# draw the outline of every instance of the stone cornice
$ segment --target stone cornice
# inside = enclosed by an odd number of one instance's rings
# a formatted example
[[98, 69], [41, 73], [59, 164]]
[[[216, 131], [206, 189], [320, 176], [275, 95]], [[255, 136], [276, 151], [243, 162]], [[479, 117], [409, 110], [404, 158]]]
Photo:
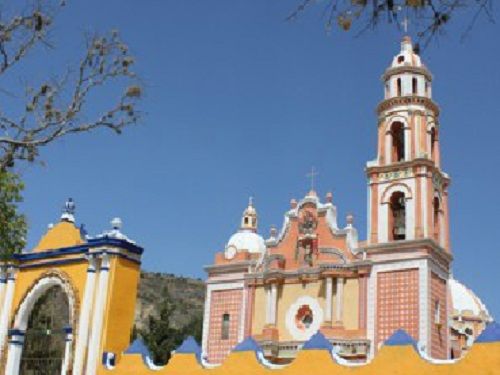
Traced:
[[419, 105], [423, 105], [428, 109], [434, 112], [436, 117], [439, 117], [440, 110], [436, 103], [435, 103], [430, 99], [426, 97], [418, 96], [399, 96], [382, 101], [377, 107], [377, 114], [380, 115], [384, 111], [396, 106], [405, 106], [414, 104]]
[[419, 67], [404, 65], [392, 68], [388, 68], [384, 73], [381, 78], [382, 81], [386, 81], [390, 76], [398, 74], [409, 73], [423, 74], [428, 80], [432, 82], [433, 78], [432, 74], [431, 74], [427, 68], [423, 67]]
[[254, 261], [243, 261], [241, 262], [234, 263], [219, 265], [207, 265], [203, 267], [206, 272], [211, 273], [222, 273], [231, 272], [244, 271], [248, 270], [249, 267], [254, 265], [257, 263]]
[[452, 254], [448, 252], [443, 248], [436, 243], [433, 239], [419, 239], [415, 240], [404, 240], [388, 242], [377, 244], [369, 245], [363, 248], [368, 254], [388, 252], [391, 252], [395, 250], [400, 250], [411, 251], [417, 248], [421, 248], [423, 247], [429, 249], [439, 258], [449, 264], [453, 259]]

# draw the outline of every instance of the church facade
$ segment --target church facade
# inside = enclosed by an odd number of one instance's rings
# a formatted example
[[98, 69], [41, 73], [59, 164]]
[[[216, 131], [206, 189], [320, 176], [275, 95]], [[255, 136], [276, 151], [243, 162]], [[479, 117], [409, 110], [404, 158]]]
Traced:
[[[363, 361], [374, 356], [382, 343], [398, 329], [403, 329], [412, 336], [423, 354], [436, 359], [459, 357], [491, 318], [486, 309], [475, 295], [451, 277], [452, 253], [450, 249], [448, 195], [450, 177], [441, 169], [439, 108], [432, 98], [432, 75], [413, 49], [411, 41], [407, 36], [401, 43], [401, 49], [383, 75], [384, 97], [377, 108], [378, 134], [376, 158], [366, 164], [368, 191], [368, 219], [367, 240], [360, 241], [351, 215], [347, 216], [345, 226], [340, 227], [336, 208], [331, 192], [322, 200], [313, 189], [300, 201], [292, 200], [281, 230], [271, 229], [270, 237], [265, 240], [257, 233], [258, 215], [251, 201], [243, 214], [240, 229], [231, 237], [223, 251], [216, 254], [214, 263], [206, 268], [207, 273], [202, 352], [208, 363], [221, 363], [235, 345], [250, 335], [260, 343], [266, 357], [277, 363], [286, 363], [293, 359], [303, 343], [318, 331], [324, 334], [341, 357], [353, 361]], [[468, 331], [463, 325], [469, 321]]]

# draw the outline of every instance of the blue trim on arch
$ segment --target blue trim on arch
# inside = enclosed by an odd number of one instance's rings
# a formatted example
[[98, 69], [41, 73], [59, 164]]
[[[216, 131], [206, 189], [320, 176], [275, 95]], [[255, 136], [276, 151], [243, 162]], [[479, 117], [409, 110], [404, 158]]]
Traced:
[[101, 267], [100, 270], [103, 271], [108, 271], [111, 269], [108, 267]]
[[10, 342], [9, 340], [9, 344], [11, 344], [19, 346], [24, 346], [24, 342], [22, 341], [15, 340], [11, 340]]

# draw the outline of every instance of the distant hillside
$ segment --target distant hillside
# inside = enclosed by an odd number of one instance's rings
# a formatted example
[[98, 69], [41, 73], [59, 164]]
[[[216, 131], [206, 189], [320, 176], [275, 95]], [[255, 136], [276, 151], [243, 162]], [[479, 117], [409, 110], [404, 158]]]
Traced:
[[162, 273], [142, 272], [139, 285], [135, 315], [135, 324], [137, 329], [144, 329], [148, 322], [148, 317], [151, 315], [158, 317], [159, 311], [159, 307], [164, 297], [164, 291], [166, 287], [170, 296], [170, 300], [175, 304], [175, 312], [171, 320], [175, 328], [181, 328], [191, 321], [196, 316], [201, 317], [203, 313], [205, 290], [203, 280], [177, 276], [170, 274]]

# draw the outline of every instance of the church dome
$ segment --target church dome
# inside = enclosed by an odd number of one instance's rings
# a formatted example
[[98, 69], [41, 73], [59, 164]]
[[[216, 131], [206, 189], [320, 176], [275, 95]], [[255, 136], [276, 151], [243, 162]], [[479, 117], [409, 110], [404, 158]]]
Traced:
[[465, 315], [476, 317], [483, 317], [491, 321], [491, 317], [486, 307], [478, 297], [471, 290], [461, 283], [454, 279], [450, 279], [449, 282], [451, 295], [452, 299], [452, 303], [454, 314]]
[[229, 240], [226, 246], [226, 249], [231, 247], [235, 248], [237, 252], [246, 251], [250, 253], [264, 253], [266, 248], [264, 239], [256, 233], [252, 231], [240, 230], [240, 231], [232, 235]]

